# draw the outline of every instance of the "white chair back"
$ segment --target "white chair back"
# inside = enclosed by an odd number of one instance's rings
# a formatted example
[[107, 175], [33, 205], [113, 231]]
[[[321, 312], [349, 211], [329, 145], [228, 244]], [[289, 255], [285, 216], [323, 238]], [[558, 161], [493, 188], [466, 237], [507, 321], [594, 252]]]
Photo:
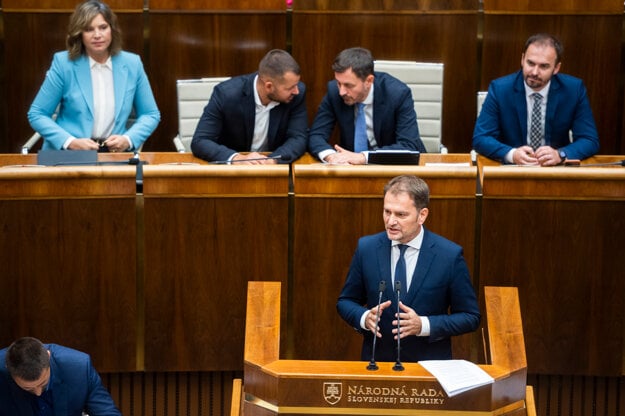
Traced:
[[212, 94], [214, 87], [221, 82], [229, 79], [229, 77], [215, 77], [211, 78], [207, 78], [183, 80], [177, 80], [178, 124], [178, 135], [173, 139], [177, 152], [191, 152], [190, 146], [192, 138], [202, 113]]
[[443, 75], [445, 66], [441, 63], [427, 63], [407, 61], [376, 60], [374, 64], [375, 71], [386, 72], [407, 84], [411, 88], [420, 136], [428, 153], [446, 153], [447, 151], [441, 140], [442, 128]]

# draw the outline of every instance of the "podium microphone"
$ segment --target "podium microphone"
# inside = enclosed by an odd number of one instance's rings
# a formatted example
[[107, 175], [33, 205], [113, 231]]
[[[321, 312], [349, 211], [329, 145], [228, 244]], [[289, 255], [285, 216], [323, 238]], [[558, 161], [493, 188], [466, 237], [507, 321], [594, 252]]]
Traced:
[[375, 361], [375, 356], [376, 342], [378, 331], [377, 330], [380, 318], [380, 307], [382, 299], [382, 295], [386, 288], [386, 284], [384, 280], [379, 282], [379, 297], [377, 307], [376, 319], [373, 338], [371, 359], [369, 365], [367, 366], [367, 370], [378, 370], [378, 367]]
[[400, 352], [401, 348], [400, 341], [400, 320], [399, 316], [400, 312], [399, 301], [400, 303], [401, 287], [401, 282], [397, 280], [395, 282], [395, 291], [397, 295], [397, 359], [395, 364], [392, 369], [395, 371], [403, 371], [404, 367], [401, 362], [400, 357]]

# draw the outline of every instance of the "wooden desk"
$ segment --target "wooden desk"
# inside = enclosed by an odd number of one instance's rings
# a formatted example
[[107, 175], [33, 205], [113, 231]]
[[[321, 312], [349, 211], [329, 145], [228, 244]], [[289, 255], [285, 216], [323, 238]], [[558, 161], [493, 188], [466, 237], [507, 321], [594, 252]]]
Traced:
[[608, 169], [583, 167], [575, 168], [562, 167], [546, 168], [500, 167], [484, 166], [483, 171], [483, 190], [480, 256], [480, 285], [517, 285], [520, 293], [530, 374], [578, 374], [606, 376], [623, 374], [625, 287], [622, 256], [625, 238], [625, 170], [621, 168]]
[[[336, 311], [336, 301], [344, 282], [359, 237], [383, 231], [383, 187], [392, 177], [402, 174], [414, 174], [424, 179], [430, 187], [430, 213], [425, 226], [463, 246], [469, 270], [473, 270], [475, 251], [475, 219], [476, 213], [475, 196], [477, 172], [476, 167], [364, 166], [338, 166], [314, 164], [310, 165], [294, 165], [294, 191], [293, 284], [288, 287], [289, 317], [288, 345], [285, 356], [289, 358], [347, 360], [360, 357], [361, 337], [343, 322]], [[458, 357], [472, 357], [470, 334], [454, 341], [454, 352]], [[298, 323], [309, 322], [312, 310], [316, 324], [304, 325]]]
[[[0, 283], [0, 345], [7, 345], [19, 336], [30, 335], [49, 342], [62, 344], [89, 352], [101, 371], [132, 371], [136, 369], [136, 258], [137, 236], [135, 209], [135, 169], [132, 165], [105, 167], [0, 167], [0, 231], [0, 262], [2, 269]], [[30, 164], [29, 155], [16, 157], [2, 156], [3, 164]]]
[[262, 280], [288, 281], [288, 213], [289, 167], [285, 165], [260, 166], [186, 165], [145, 165], [144, 169], [143, 194], [145, 268], [144, 273], [145, 297], [145, 369], [149, 371], [212, 371], [241, 370], [243, 361], [245, 298], [247, 281]]

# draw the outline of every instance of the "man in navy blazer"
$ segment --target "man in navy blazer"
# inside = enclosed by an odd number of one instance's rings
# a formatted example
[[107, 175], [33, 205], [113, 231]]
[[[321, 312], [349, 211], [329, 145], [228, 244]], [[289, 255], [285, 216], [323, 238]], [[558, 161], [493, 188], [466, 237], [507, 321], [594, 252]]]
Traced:
[[[339, 164], [366, 164], [368, 159], [368, 150], [387, 149], [427, 152], [420, 138], [411, 90], [406, 84], [388, 74], [381, 72], [374, 72], [374, 62], [370, 51], [364, 48], [351, 48], [342, 51], [335, 59], [332, 68], [335, 74], [335, 79], [327, 84], [327, 92], [320, 105], [309, 133], [309, 151], [323, 162]], [[367, 144], [360, 150], [355, 142], [356, 125], [358, 106], [364, 103], [364, 113], [366, 124]], [[340, 131], [340, 143], [332, 147], [329, 142], [336, 123]]]
[[[473, 136], [473, 148], [480, 154], [500, 162], [522, 165], [554, 166], [563, 163], [567, 159], [585, 159], [597, 153], [599, 149], [598, 134], [583, 81], [577, 78], [559, 73], [563, 48], [559, 40], [549, 34], [538, 34], [530, 37], [526, 42], [521, 59], [522, 70], [491, 82], [482, 109], [475, 126]], [[530, 143], [531, 117], [534, 100], [533, 93], [539, 93], [540, 125], [537, 147], [533, 148]]]
[[[429, 191], [427, 184], [421, 179], [411, 175], [403, 175], [394, 178], [385, 185], [383, 215], [386, 231], [360, 239], [337, 304], [338, 313], [350, 325], [363, 334], [361, 360], [368, 360], [372, 358], [373, 335], [377, 332], [375, 361], [395, 361], [397, 357], [397, 295], [394, 282], [403, 281], [404, 285], [400, 287], [399, 320], [401, 344], [401, 361], [414, 362], [423, 360], [452, 358], [451, 337], [476, 330], [480, 321], [480, 313], [475, 293], [460, 246], [422, 227], [428, 215]], [[398, 272], [400, 260], [404, 263], [404, 277]], [[380, 305], [378, 310], [381, 282], [385, 282]]]
[[43, 344], [33, 337], [25, 337], [17, 340], [7, 348], [0, 350], [0, 416], [81, 416], [83, 412], [92, 416], [122, 416], [104, 386], [88, 355], [79, 351], [53, 344]]
[[[296, 61], [285, 51], [276, 49], [268, 52], [260, 62], [258, 72], [233, 78], [217, 85], [199, 121], [191, 143], [191, 148], [194, 155], [208, 161], [223, 161], [256, 164], [287, 163], [293, 162], [305, 153], [306, 149], [308, 121], [305, 100], [305, 86], [300, 80], [300, 68]], [[262, 152], [269, 152], [269, 157], [265, 157]], [[245, 155], [239, 152], [250, 152]]]

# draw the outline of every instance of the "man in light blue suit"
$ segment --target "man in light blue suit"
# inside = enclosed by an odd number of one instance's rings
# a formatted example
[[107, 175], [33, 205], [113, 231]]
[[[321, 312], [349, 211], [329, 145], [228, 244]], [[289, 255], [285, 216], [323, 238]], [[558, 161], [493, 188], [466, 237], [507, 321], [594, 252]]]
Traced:
[[[420, 137], [411, 90], [405, 83], [383, 72], [374, 72], [374, 62], [370, 51], [364, 48], [350, 48], [343, 51], [336, 57], [332, 67], [336, 78], [327, 84], [327, 92], [320, 105], [310, 130], [308, 147], [310, 152], [322, 161], [335, 164], [367, 164], [369, 150], [405, 150], [427, 152]], [[360, 104], [362, 105], [363, 123], [363, 144], [357, 142], [357, 123]], [[333, 147], [330, 142], [335, 125], [339, 127], [340, 135], [339, 143]]]
[[[451, 337], [476, 330], [480, 321], [480, 313], [475, 293], [460, 246], [426, 229], [423, 225], [428, 215], [429, 189], [424, 181], [412, 175], [404, 175], [391, 179], [384, 188], [384, 204], [383, 215], [386, 231], [360, 239], [342, 290], [338, 298], [337, 309], [341, 317], [351, 326], [363, 334], [361, 360], [372, 359], [372, 344], [374, 333], [378, 336], [375, 354], [376, 361], [395, 361], [397, 357], [397, 327], [399, 318], [402, 361], [413, 362], [423, 360], [452, 358]], [[394, 284], [400, 281], [400, 300], [398, 317], [398, 299]], [[378, 310], [380, 282], [384, 282], [382, 301]]]
[[[473, 147], [479, 154], [498, 161], [509, 164], [552, 166], [564, 163], [566, 159], [585, 159], [596, 154], [599, 149], [598, 134], [583, 81], [577, 78], [559, 73], [561, 65], [562, 45], [555, 37], [547, 34], [532, 35], [527, 41], [521, 59], [522, 70], [491, 82], [487, 96], [475, 126], [473, 136]], [[536, 143], [532, 145], [532, 113], [536, 113]], [[532, 111], [537, 100], [536, 111]]]
[[196, 157], [209, 161], [236, 162], [240, 164], [259, 164], [292, 163], [306, 152], [308, 122], [305, 98], [306, 94], [305, 85], [300, 80], [300, 67], [288, 52], [279, 49], [275, 49], [268, 52], [260, 61], [258, 72], [234, 77], [217, 85], [199, 121], [191, 143], [192, 152]]
[[7, 348], [0, 351], [0, 416], [81, 416], [84, 412], [92, 416], [121, 416], [110, 395], [104, 386], [88, 355], [79, 351], [53, 344], [42, 344], [37, 338], [25, 337], [17, 340]]
[[[89, 0], [77, 6], [70, 19], [67, 42], [68, 50], [56, 53], [43, 83], [28, 112], [28, 118], [31, 125], [44, 139], [42, 149], [100, 150], [119, 151], [138, 150], [156, 128], [160, 120], [160, 115], [146, 74], [139, 56], [121, 50], [121, 35], [116, 16], [107, 5], [95, 0]], [[127, 126], [132, 113], [135, 118], [134, 124]], [[52, 118], [57, 110], [56, 121]]]

